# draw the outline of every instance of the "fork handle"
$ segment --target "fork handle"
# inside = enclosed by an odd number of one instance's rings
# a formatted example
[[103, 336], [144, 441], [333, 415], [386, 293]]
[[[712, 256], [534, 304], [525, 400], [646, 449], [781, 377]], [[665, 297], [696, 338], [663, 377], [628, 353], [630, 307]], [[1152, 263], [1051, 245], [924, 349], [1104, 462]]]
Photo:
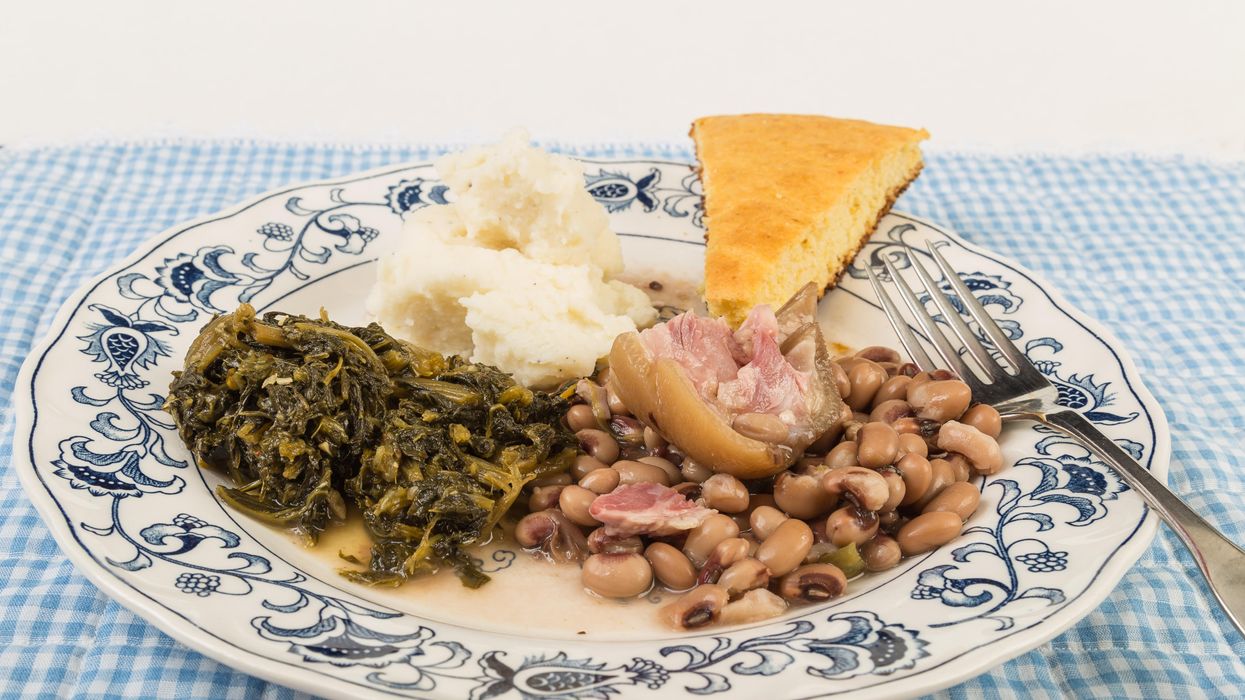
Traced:
[[1048, 414], [1032, 413], [1027, 416], [1077, 439], [1117, 472], [1175, 532], [1190, 551], [1216, 599], [1238, 631], [1245, 636], [1245, 550], [1230, 541], [1191, 508], [1164, 484], [1079, 413], [1062, 411]]

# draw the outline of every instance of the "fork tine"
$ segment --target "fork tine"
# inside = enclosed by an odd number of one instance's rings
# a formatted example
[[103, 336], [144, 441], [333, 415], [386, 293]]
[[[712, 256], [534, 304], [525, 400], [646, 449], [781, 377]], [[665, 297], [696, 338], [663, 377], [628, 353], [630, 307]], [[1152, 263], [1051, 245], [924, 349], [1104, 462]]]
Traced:
[[1010, 340], [1000, 326], [996, 323], [935, 246], [933, 241], [928, 241], [927, 247], [933, 259], [960, 299], [970, 317], [974, 319], [991, 340], [996, 347], [1020, 374], [1034, 373], [1039, 374], [1028, 359]]
[[926, 336], [933, 344], [939, 357], [964, 380], [972, 385], [977, 382], [976, 376], [967, 366], [956, 350], [937, 327], [936, 323], [928, 313], [890, 260], [885, 258], [883, 262], [903, 300]]
[[873, 267], [866, 264], [865, 268], [873, 287], [874, 291], [901, 343], [914, 363], [922, 370], [931, 370], [936, 367], [905, 320], [903, 316], [883, 287]]
[[932, 277], [921, 262], [915, 252], [909, 249], [909, 257], [915, 270], [948, 324], [964, 346], [986, 372], [987, 378], [995, 373], [999, 363], [989, 353], [965, 322], [940, 286]]

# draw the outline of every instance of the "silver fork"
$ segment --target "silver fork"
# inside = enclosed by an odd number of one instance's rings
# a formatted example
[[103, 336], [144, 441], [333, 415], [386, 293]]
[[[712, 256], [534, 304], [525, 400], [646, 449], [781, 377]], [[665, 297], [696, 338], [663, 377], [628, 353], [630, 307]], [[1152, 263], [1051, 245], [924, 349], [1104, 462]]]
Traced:
[[1245, 550], [1231, 542], [1082, 415], [1056, 404], [1057, 390], [1005, 335], [931, 241], [927, 246], [931, 257], [961, 302], [968, 316], [977, 323], [1009, 367], [1000, 364], [975, 334], [911, 249], [907, 250], [908, 258], [921, 283], [974, 363], [984, 374], [984, 379], [977, 374], [936, 323], [889, 258], [882, 261], [895, 289], [942, 362], [933, 361], [884, 287], [881, 279], [872, 266], [865, 266], [875, 292], [893, 328], [915, 364], [925, 371], [944, 366], [956, 372], [971, 388], [974, 401], [994, 405], [1005, 421], [1028, 420], [1039, 422], [1078, 440], [1120, 475], [1173, 530], [1189, 550], [1218, 602], [1240, 634], [1245, 635]]

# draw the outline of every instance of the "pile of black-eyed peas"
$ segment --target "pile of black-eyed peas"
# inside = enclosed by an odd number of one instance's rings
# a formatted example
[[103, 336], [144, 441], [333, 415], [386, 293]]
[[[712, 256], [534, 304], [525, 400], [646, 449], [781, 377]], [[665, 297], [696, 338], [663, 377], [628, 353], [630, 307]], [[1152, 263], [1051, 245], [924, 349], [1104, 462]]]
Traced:
[[[688, 629], [714, 624], [737, 624], [781, 615], [790, 605], [825, 601], [842, 594], [853, 576], [893, 568], [905, 557], [927, 552], [955, 539], [978, 507], [980, 490], [970, 479], [1004, 467], [997, 439], [1003, 426], [997, 410], [985, 404], [973, 404], [970, 388], [947, 370], [922, 371], [889, 348], [871, 347], [833, 362], [836, 385], [852, 415], [815, 443], [793, 466], [772, 478], [746, 482], [688, 459], [651, 428], [639, 423], [606, 387], [607, 375], [580, 381], [566, 420], [579, 437], [582, 451], [571, 471], [531, 485], [528, 512], [516, 526], [515, 536], [520, 545], [558, 561], [580, 561], [585, 589], [603, 597], [628, 598], [646, 595], [656, 588], [681, 595], [662, 609], [665, 617], [675, 628]], [[595, 499], [623, 486], [645, 482], [668, 486], [695, 503], [716, 511], [692, 530], [665, 536], [612, 536], [590, 512]]]

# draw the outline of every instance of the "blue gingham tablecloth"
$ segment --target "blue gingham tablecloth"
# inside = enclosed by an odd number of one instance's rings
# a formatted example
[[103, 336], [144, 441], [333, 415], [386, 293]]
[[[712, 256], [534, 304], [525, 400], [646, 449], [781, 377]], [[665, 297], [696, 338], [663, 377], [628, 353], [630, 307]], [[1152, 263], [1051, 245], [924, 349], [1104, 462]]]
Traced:
[[[239, 142], [179, 142], [0, 150], [0, 402], [4, 424], [0, 436], [0, 697], [291, 698], [299, 693], [246, 676], [186, 648], [101, 594], [69, 564], [23, 494], [12, 468], [12, 392], [17, 369], [62, 302], [74, 289], [165, 227], [218, 210], [277, 186], [435, 156], [441, 149], [340, 147]], [[1245, 540], [1245, 203], [1245, 165], [1120, 156], [1085, 158], [935, 154], [896, 208], [948, 225], [961, 235], [1036, 270], [1120, 337], [1170, 419], [1173, 441], [1170, 483], [1200, 512], [1238, 541]], [[1237, 697], [1245, 696], [1245, 640], [1232, 634], [1194, 573], [1193, 561], [1164, 529], [1153, 546], [1102, 605], [1068, 632], [1027, 654], [939, 695], [958, 698], [1123, 697], [1170, 698]], [[618, 146], [561, 150], [590, 155], [691, 159], [685, 146]]]

